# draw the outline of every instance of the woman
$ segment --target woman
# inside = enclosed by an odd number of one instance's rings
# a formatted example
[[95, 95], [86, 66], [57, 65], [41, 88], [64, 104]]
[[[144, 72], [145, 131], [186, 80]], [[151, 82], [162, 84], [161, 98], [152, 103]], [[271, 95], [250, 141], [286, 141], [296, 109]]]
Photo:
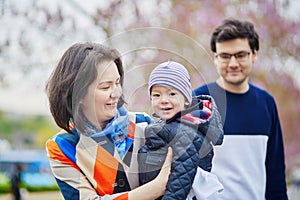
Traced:
[[51, 76], [46, 86], [51, 112], [56, 124], [64, 130], [48, 140], [46, 145], [51, 167], [60, 189], [65, 199], [142, 199], [155, 199], [163, 194], [168, 179], [172, 154], [170, 149], [163, 169], [156, 179], [138, 188], [138, 170], [136, 154], [140, 146], [144, 143], [143, 137], [144, 128], [152, 121], [146, 113], [135, 113], [127, 112], [123, 106], [124, 102], [122, 94], [122, 89], [124, 74], [122, 63], [119, 53], [115, 50], [95, 43], [78, 43], [73, 45], [65, 52]]

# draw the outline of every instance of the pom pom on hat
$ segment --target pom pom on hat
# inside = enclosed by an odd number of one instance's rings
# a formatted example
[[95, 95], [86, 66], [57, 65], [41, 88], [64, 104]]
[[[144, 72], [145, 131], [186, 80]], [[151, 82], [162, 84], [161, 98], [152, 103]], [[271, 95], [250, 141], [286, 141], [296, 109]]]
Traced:
[[151, 73], [149, 78], [148, 87], [149, 92], [151, 95], [151, 90], [153, 86], [158, 85], [162, 85], [177, 89], [179, 91], [185, 96], [189, 103], [190, 105], [192, 101], [192, 91], [189, 73], [185, 67], [179, 63], [172, 61], [168, 61], [158, 65]]

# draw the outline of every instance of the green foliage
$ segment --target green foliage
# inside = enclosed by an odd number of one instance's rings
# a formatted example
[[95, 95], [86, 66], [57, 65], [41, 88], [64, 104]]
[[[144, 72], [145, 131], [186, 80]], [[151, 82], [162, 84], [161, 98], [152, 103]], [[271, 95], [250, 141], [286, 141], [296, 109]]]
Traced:
[[7, 118], [4, 112], [2, 111], [0, 111], [0, 134], [5, 135], [3, 136], [8, 136], [14, 132], [18, 129], [19, 123], [13, 123], [8, 119]]
[[13, 142], [13, 135], [18, 134], [23, 138], [33, 138], [34, 147], [44, 148], [45, 141], [50, 137], [56, 133], [58, 129], [54, 124], [50, 117], [46, 116], [21, 116], [17, 115], [7, 114], [0, 110], [0, 138], [1, 136], [10, 141]]
[[58, 191], [59, 189], [57, 184], [56, 184], [52, 186], [33, 186], [27, 185], [23, 183], [22, 184], [21, 182], [20, 187], [25, 188], [27, 189], [25, 190], [32, 192], [47, 191]]
[[0, 194], [3, 193], [5, 193], [9, 191], [10, 189], [10, 181], [7, 176], [3, 173], [0, 172]]
[[[31, 192], [46, 191], [55, 191], [59, 190], [58, 186], [57, 184], [50, 186], [32, 186], [25, 184], [21, 182], [20, 185], [21, 188], [25, 188], [27, 190]], [[8, 177], [3, 173], [0, 172], [0, 194], [2, 193], [6, 193], [10, 192], [11, 188], [10, 181]]]

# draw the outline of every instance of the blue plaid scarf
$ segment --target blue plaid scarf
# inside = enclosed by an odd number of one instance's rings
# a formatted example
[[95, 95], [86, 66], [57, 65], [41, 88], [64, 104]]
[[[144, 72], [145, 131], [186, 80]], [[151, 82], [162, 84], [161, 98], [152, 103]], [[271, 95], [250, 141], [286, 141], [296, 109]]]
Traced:
[[119, 107], [118, 112], [114, 118], [110, 121], [102, 131], [98, 131], [94, 128], [89, 126], [87, 127], [88, 131], [88, 135], [96, 141], [97, 141], [98, 136], [99, 137], [107, 136], [113, 143], [116, 147], [120, 156], [122, 159], [125, 153], [128, 149], [133, 140], [127, 137], [130, 123], [129, 124], [129, 119], [127, 111], [124, 107]]

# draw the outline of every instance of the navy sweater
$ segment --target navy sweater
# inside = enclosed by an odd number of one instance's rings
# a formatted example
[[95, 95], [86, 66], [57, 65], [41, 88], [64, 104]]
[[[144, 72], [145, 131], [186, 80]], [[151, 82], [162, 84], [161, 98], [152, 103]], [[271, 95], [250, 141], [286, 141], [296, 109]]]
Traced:
[[216, 174], [224, 186], [224, 192], [221, 194], [223, 199], [241, 199], [245, 200], [262, 199], [279, 199], [283, 200], [287, 199], [285, 172], [284, 149], [283, 144], [282, 133], [276, 105], [273, 97], [269, 93], [250, 84], [247, 92], [243, 94], [237, 94], [225, 91], [214, 82], [198, 88], [194, 90], [194, 95], [206, 94], [211, 95], [215, 100], [222, 118], [224, 126], [224, 140], [223, 145], [215, 148], [215, 154], [212, 172]]

